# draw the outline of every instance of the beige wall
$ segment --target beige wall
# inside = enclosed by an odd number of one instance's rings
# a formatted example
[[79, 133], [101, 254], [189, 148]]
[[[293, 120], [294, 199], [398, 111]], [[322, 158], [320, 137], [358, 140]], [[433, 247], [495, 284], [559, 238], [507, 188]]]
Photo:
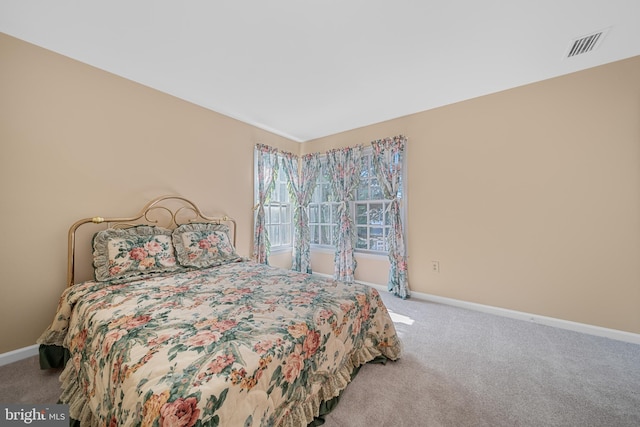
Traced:
[[66, 279], [66, 233], [72, 222], [84, 217], [135, 214], [150, 198], [169, 193], [183, 195], [195, 201], [207, 212], [225, 212], [239, 220], [238, 252], [249, 256], [252, 237], [253, 147], [257, 141], [297, 153], [299, 144], [45, 50], [0, 34], [0, 189], [4, 244], [0, 245], [0, 353], [31, 345], [51, 321]]
[[[640, 56], [627, 60], [327, 137], [303, 144], [303, 152], [323, 151], [334, 147], [352, 145], [399, 134], [408, 136], [408, 239], [410, 287], [415, 291], [626, 331], [640, 334]], [[332, 267], [330, 255], [315, 252], [313, 268], [330, 274]], [[360, 262], [355, 278], [383, 284], [387, 278], [369, 279], [372, 267]], [[429, 270], [431, 260], [440, 261], [440, 274]]]
[[[66, 277], [66, 231], [80, 217], [132, 214], [152, 197], [173, 192], [194, 199], [206, 212], [225, 212], [239, 220], [238, 252], [249, 256], [252, 236], [253, 146], [258, 141], [292, 152], [320, 151], [399, 134], [409, 137], [408, 220], [411, 288], [416, 291], [640, 333], [640, 80], [640, 57], [317, 140], [299, 144], [45, 50], [0, 34], [0, 189], [4, 244], [0, 246], [0, 353], [31, 345], [51, 320]], [[356, 274], [360, 281], [386, 284], [388, 263], [384, 257], [361, 256]], [[315, 271], [332, 274], [332, 254], [315, 252], [312, 259]], [[273, 256], [272, 265], [289, 266], [287, 254]], [[428, 261], [440, 260], [441, 274], [430, 273]]]

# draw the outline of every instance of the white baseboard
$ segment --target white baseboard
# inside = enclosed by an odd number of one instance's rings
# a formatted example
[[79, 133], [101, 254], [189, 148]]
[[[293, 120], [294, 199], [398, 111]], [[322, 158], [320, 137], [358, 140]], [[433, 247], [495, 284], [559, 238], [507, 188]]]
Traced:
[[[526, 321], [573, 331], [612, 339], [636, 344], [640, 344], [640, 334], [617, 330], [555, 318], [486, 305], [412, 291], [411, 292], [411, 297], [416, 299], [448, 305], [505, 317]], [[382, 292], [388, 292], [386, 286], [360, 281], [357, 282], [373, 287]], [[319, 273], [313, 273], [327, 278], [332, 276]]]
[[417, 299], [438, 303], [454, 306], [486, 313], [545, 325], [587, 334], [636, 344], [640, 344], [640, 334], [602, 327], [550, 317], [507, 309], [458, 300], [449, 298], [415, 292], [410, 294]]
[[38, 355], [39, 344], [35, 344], [34, 345], [15, 350], [0, 354], [0, 366], [2, 366], [37, 355]]
[[[640, 334], [633, 333], [591, 325], [544, 316], [475, 303], [449, 298], [412, 291], [411, 292], [412, 298], [486, 313], [540, 324], [592, 335], [603, 337], [635, 344], [640, 344]], [[39, 346], [37, 344], [0, 354], [0, 366], [2, 366], [37, 355]], [[373, 287], [382, 292], [388, 292], [386, 286], [360, 281], [357, 282]], [[331, 278], [330, 275], [319, 273], [313, 273], [319, 276]]]

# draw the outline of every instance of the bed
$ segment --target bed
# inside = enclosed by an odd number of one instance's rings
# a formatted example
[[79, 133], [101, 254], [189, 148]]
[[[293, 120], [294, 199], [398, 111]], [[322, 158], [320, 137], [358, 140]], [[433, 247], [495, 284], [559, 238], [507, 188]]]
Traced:
[[[397, 360], [402, 348], [389, 314], [376, 290], [363, 284], [346, 284], [308, 274], [257, 264], [236, 254], [236, 224], [231, 218], [206, 216], [194, 203], [180, 196], [163, 196], [149, 202], [136, 216], [119, 218], [86, 218], [75, 223], [69, 230], [68, 286], [61, 296], [54, 319], [38, 340], [42, 367], [63, 366], [61, 403], [68, 404], [71, 418], [80, 426], [305, 426], [314, 422], [330, 402], [335, 402], [362, 364], [378, 360]], [[80, 253], [90, 262], [93, 278], [77, 281]], [[78, 244], [81, 227], [101, 227], [89, 232], [91, 245]]]

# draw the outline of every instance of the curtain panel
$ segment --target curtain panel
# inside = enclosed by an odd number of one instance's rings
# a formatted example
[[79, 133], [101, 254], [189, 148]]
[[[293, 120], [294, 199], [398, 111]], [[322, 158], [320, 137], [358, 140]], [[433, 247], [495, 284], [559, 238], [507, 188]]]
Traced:
[[294, 224], [292, 265], [291, 269], [300, 272], [312, 273], [310, 258], [310, 235], [308, 223], [308, 215], [307, 208], [314, 193], [316, 182], [320, 172], [320, 162], [318, 153], [309, 154], [305, 155], [301, 158], [300, 171], [298, 171], [298, 157], [290, 153], [282, 153], [282, 164], [288, 178], [289, 188], [289, 193], [292, 200], [293, 208], [293, 224]]
[[357, 264], [354, 255], [356, 243], [356, 234], [348, 203], [353, 200], [355, 191], [359, 184], [362, 166], [361, 162], [362, 146], [337, 149], [327, 152], [327, 174], [332, 177], [331, 184], [332, 193], [338, 203], [338, 213], [339, 219], [335, 238], [336, 248], [334, 260], [334, 280], [350, 283], [355, 281], [354, 275]]
[[256, 144], [255, 151], [256, 158], [257, 192], [257, 203], [255, 208], [255, 223], [253, 249], [253, 258], [257, 263], [268, 264], [268, 257], [270, 250], [270, 246], [266, 224], [265, 210], [264, 205], [269, 199], [274, 188], [278, 172], [278, 149], [261, 144]]
[[[308, 210], [321, 169], [320, 153], [311, 153], [301, 157], [261, 144], [256, 144], [255, 150], [256, 160], [257, 192], [253, 253], [253, 258], [256, 262], [268, 264], [270, 245], [266, 226], [265, 205], [269, 200], [277, 179], [280, 158], [289, 183], [289, 192], [293, 206], [293, 241], [292, 270], [311, 273], [310, 252], [310, 238]], [[401, 188], [406, 137], [400, 136], [373, 141], [371, 145], [373, 150], [372, 161], [375, 173], [385, 198], [391, 201], [387, 209], [390, 227], [388, 238], [390, 268], [388, 282], [388, 291], [404, 299], [410, 296], [405, 238], [400, 209]], [[334, 238], [336, 244], [333, 279], [349, 283], [355, 281], [355, 272], [357, 265], [355, 258], [356, 232], [349, 205], [354, 199], [356, 190], [360, 182], [362, 167], [363, 146], [335, 149], [326, 152], [327, 175], [331, 177], [331, 190], [334, 198], [338, 203], [338, 221]]]
[[390, 268], [388, 286], [388, 290], [394, 294], [404, 299], [410, 296], [407, 273], [408, 272], [407, 263], [406, 247], [404, 239], [404, 233], [400, 210], [399, 193], [402, 181], [404, 148], [407, 140], [404, 136], [396, 136], [396, 137], [379, 140], [371, 142], [373, 149], [372, 161], [376, 175], [386, 199], [391, 200], [388, 214], [390, 218], [390, 233], [388, 237]]

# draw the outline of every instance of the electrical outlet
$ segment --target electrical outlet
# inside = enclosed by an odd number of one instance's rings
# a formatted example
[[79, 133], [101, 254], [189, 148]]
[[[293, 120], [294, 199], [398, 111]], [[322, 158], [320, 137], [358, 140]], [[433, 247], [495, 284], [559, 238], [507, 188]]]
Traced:
[[436, 273], [438, 273], [440, 272], [440, 268], [439, 261], [432, 261], [432, 271]]

